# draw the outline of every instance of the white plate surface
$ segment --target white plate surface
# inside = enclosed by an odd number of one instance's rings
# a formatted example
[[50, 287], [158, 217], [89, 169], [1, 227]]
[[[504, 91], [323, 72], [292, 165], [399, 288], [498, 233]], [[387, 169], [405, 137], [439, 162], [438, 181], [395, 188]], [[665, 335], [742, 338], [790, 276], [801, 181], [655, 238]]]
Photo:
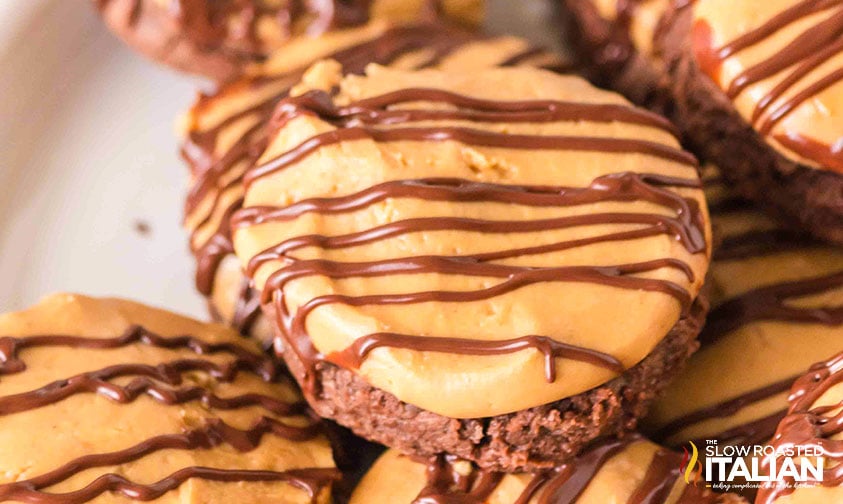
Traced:
[[[0, 133], [0, 312], [24, 308], [49, 292], [66, 291], [126, 297], [205, 318], [204, 303], [193, 288], [193, 265], [180, 224], [186, 175], [178, 154], [174, 130], [175, 118], [191, 101], [199, 82], [154, 65], [130, 52], [103, 28], [87, 1], [31, 0], [0, 2]], [[520, 34], [545, 45], [554, 43], [546, 0], [491, 0], [488, 19], [490, 31]], [[147, 226], [146, 234], [137, 228]]]

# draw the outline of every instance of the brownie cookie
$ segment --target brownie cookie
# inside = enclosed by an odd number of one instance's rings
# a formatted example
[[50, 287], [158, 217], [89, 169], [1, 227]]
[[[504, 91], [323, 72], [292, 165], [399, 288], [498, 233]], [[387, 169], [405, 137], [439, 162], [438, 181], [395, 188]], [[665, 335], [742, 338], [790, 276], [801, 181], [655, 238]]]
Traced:
[[0, 316], [0, 502], [64, 503], [150, 501], [160, 502], [329, 504], [331, 484], [340, 477], [334, 466], [331, 447], [291, 379], [255, 345], [224, 326], [205, 324], [157, 309], [118, 299], [98, 299], [59, 293], [26, 310]]
[[786, 410], [788, 391], [796, 378], [810, 365], [843, 348], [843, 251], [811, 239], [803, 233], [783, 228], [729, 190], [713, 167], [708, 166], [703, 179], [712, 217], [716, 246], [707, 284], [712, 309], [700, 338], [702, 347], [689, 361], [687, 367], [667, 389], [665, 396], [654, 405], [646, 430], [669, 446], [679, 446], [692, 439], [700, 447], [708, 440], [717, 440], [720, 445], [752, 445], [768, 442]]
[[838, 2], [778, 0], [760, 3], [755, 0], [637, 1], [626, 2], [567, 0], [565, 4], [580, 28], [571, 30], [584, 56], [591, 59], [590, 74], [637, 100], [665, 113], [679, 125], [694, 151], [723, 168], [723, 176], [745, 197], [759, 203], [791, 225], [803, 227], [816, 236], [839, 244], [843, 243], [843, 51], [843, 7]]
[[423, 18], [439, 18], [469, 26], [476, 26], [483, 18], [484, 0], [330, 0], [317, 2], [297, 0], [280, 1], [274, 0], [92, 0], [109, 28], [129, 45], [152, 59], [181, 70], [205, 76], [220, 81], [228, 80], [250, 69], [267, 58], [272, 52], [290, 43], [309, 41], [331, 31], [363, 25], [370, 21], [410, 22]]
[[447, 451], [491, 469], [519, 470], [554, 466], [570, 459], [596, 439], [629, 430], [695, 346], [704, 307], [697, 297], [708, 265], [710, 228], [695, 159], [681, 149], [670, 124], [660, 116], [632, 107], [618, 95], [593, 88], [582, 79], [529, 67], [480, 69], [475, 71], [399, 70], [370, 64], [364, 76], [323, 73], [321, 79], [306, 80], [276, 108], [275, 129], [257, 165], [245, 174], [245, 205], [231, 218], [234, 246], [277, 327], [277, 344], [315, 409], [366, 437], [418, 455]]
[[713, 493], [698, 482], [686, 483], [681, 472], [682, 456], [634, 434], [619, 440], [607, 440], [590, 449], [570, 463], [543, 472], [506, 474], [480, 470], [469, 462], [446, 456], [438, 456], [426, 461], [405, 456], [394, 450], [387, 451], [371, 468], [352, 495], [351, 504], [463, 503], [529, 504], [586, 503], [711, 504], [742, 503], [746, 501], [735, 495]]
[[[817, 363], [795, 382], [789, 396], [790, 404], [786, 415], [778, 426], [771, 445], [776, 454], [766, 460], [767, 468], [773, 464], [771, 459], [775, 458], [777, 467], [782, 467], [788, 451], [796, 451], [800, 449], [811, 449], [815, 454], [818, 449], [823, 453], [824, 468], [820, 478], [810, 475], [807, 481], [797, 481], [790, 475], [759, 489], [756, 504], [800, 504], [841, 502], [843, 498], [843, 478], [840, 473], [843, 460], [840, 444], [843, 439], [843, 424], [840, 420], [843, 407], [843, 352], [827, 360]], [[805, 461], [800, 459], [798, 451], [794, 459], [796, 470], [799, 474]], [[816, 458], [803, 452], [813, 463], [817, 468]]]
[[559, 69], [562, 63], [558, 57], [515, 37], [482, 37], [444, 25], [428, 24], [395, 26], [384, 23], [372, 23], [364, 27], [331, 33], [307, 42], [292, 42], [280, 50], [262, 66], [260, 74], [241, 78], [208, 95], [201, 95], [188, 113], [185, 122], [185, 140], [182, 153], [190, 168], [192, 179], [185, 209], [185, 226], [191, 234], [190, 245], [197, 261], [196, 284], [199, 291], [208, 298], [210, 307], [217, 319], [231, 324], [244, 334], [252, 335], [265, 342], [271, 339], [273, 333], [260, 314], [259, 297], [251, 288], [232, 252], [228, 219], [241, 205], [243, 196], [242, 177], [246, 169], [254, 165], [266, 144], [270, 118], [274, 107], [303, 76], [309, 81], [319, 80], [325, 71], [337, 69], [332, 64], [321, 65], [305, 76], [304, 71], [315, 61], [326, 57], [340, 64], [340, 73], [361, 73], [368, 63], [387, 64], [399, 68], [436, 67], [446, 69], [467, 69], [501, 65], [520, 65], [541, 66]]

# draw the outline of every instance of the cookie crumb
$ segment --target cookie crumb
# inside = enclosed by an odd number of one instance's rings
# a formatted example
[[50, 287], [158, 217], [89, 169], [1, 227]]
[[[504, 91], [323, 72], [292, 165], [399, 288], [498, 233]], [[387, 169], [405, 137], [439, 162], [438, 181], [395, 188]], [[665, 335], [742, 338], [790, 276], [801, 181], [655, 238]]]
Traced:
[[139, 219], [134, 221], [134, 230], [140, 235], [144, 237], [150, 236], [152, 231], [151, 227], [148, 222]]

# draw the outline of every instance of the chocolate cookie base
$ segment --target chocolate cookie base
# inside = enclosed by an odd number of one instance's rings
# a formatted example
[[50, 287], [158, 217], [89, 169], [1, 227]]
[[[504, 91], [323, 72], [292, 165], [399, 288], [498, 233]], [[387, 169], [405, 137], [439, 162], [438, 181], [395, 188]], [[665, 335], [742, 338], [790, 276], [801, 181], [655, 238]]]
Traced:
[[110, 29], [114, 33], [129, 46], [153, 60], [160, 63], [185, 72], [204, 76], [220, 82], [228, 80], [238, 74], [243, 66], [255, 58], [221, 47], [204, 47], [186, 36], [180, 24], [168, 10], [155, 0], [99, 0], [97, 3], [103, 20]]
[[843, 175], [806, 166], [785, 157], [772, 147], [742, 118], [726, 95], [695, 63], [690, 39], [692, 10], [688, 9], [669, 11], [653, 47], [657, 58], [645, 57], [635, 51], [623, 26], [602, 18], [591, 0], [565, 0], [562, 4], [568, 17], [568, 33], [584, 74], [595, 83], [618, 91], [634, 102], [667, 116], [681, 129], [685, 143], [700, 157], [719, 166], [724, 177], [741, 196], [755, 202], [789, 226], [805, 230], [815, 236], [837, 244], [843, 244]]
[[[512, 413], [484, 418], [458, 419], [446, 417], [403, 402], [390, 393], [372, 386], [352, 371], [324, 362], [317, 364], [315, 371], [316, 392], [307, 399], [318, 414], [347, 427], [360, 436], [386, 445], [411, 455], [429, 456], [445, 452], [473, 461], [483, 468], [501, 471], [532, 471], [554, 467], [573, 458], [599, 438], [619, 435], [634, 430], [638, 419], [645, 415], [650, 405], [697, 347], [696, 337], [702, 326], [708, 306], [702, 297], [697, 298], [689, 316], [680, 320], [646, 358], [620, 376], [602, 385], [573, 397]], [[282, 355], [295, 376], [302, 376], [303, 364], [291, 351]]]

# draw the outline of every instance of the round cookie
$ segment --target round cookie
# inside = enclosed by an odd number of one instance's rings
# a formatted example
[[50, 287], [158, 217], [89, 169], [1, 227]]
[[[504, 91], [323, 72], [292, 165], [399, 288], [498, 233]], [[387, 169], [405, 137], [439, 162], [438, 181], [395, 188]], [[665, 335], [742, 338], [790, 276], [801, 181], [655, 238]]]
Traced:
[[56, 294], [25, 310], [0, 316], [0, 502], [110, 503], [132, 501], [226, 503], [330, 503], [331, 484], [338, 478], [329, 442], [311, 416], [297, 388], [283, 371], [256, 346], [223, 326], [205, 324], [164, 311], [117, 299], [97, 299], [71, 294]]
[[690, 359], [686, 368], [668, 388], [664, 396], [656, 402], [646, 422], [648, 432], [669, 446], [679, 446], [693, 439], [700, 447], [707, 440], [717, 440], [720, 445], [753, 445], [767, 442], [786, 410], [788, 392], [793, 382], [808, 366], [843, 348], [843, 251], [810, 239], [805, 234], [783, 228], [728, 190], [717, 170], [708, 165], [704, 177], [717, 246], [707, 282], [712, 308], [700, 337], [701, 349]]
[[428, 461], [415, 460], [394, 450], [385, 452], [366, 474], [352, 495], [350, 504], [471, 503], [482, 504], [627, 503], [668, 504], [741, 503], [746, 501], [735, 495], [713, 493], [698, 482], [686, 483], [681, 472], [682, 456], [633, 434], [622, 440], [607, 441], [595, 447], [568, 464], [544, 472], [506, 474], [480, 470], [469, 462], [444, 456], [435, 457]]
[[[321, 58], [329, 58], [340, 63], [344, 73], [360, 73], [370, 61], [406, 69], [429, 66], [447, 69], [467, 69], [501, 65], [527, 65], [561, 69], [562, 63], [558, 57], [515, 37], [481, 37], [442, 25], [393, 26], [386, 23], [372, 23], [362, 28], [330, 33], [305, 43], [292, 42], [279, 51], [261, 67], [261, 74], [239, 79], [208, 95], [201, 95], [187, 114], [182, 152], [192, 175], [191, 187], [185, 207], [185, 226], [191, 234], [190, 245], [197, 261], [196, 284], [199, 291], [208, 298], [210, 308], [216, 319], [231, 324], [244, 334], [252, 335], [267, 343], [272, 337], [272, 331], [260, 313], [259, 297], [251, 288], [232, 252], [228, 219], [241, 206], [243, 195], [242, 174], [256, 162], [266, 144], [269, 120], [274, 107], [302, 77], [308, 66]], [[321, 65], [304, 77], [310, 81], [320, 79], [325, 72], [336, 69], [330, 65]]]
[[315, 2], [296, 0], [283, 1], [273, 0], [93, 0], [104, 21], [114, 33], [135, 49], [152, 59], [181, 70], [205, 76], [218, 81], [225, 81], [250, 70], [278, 49], [288, 44], [306, 43], [326, 33], [363, 25], [370, 21], [410, 22], [423, 18], [440, 18], [468, 26], [475, 26], [481, 22], [484, 12], [484, 0], [331, 0]]
[[[760, 489], [756, 500], [756, 504], [805, 504], [823, 502], [840, 502], [843, 497], [843, 479], [840, 474], [842, 459], [840, 445], [843, 435], [840, 418], [843, 407], [843, 353], [817, 364], [795, 382], [791, 390], [789, 409], [777, 429], [771, 445], [776, 451], [777, 467], [782, 467], [789, 451], [808, 456], [815, 469], [818, 464], [814, 455], [818, 449], [822, 451], [824, 466], [821, 479], [811, 476], [805, 481], [796, 481], [792, 476], [783, 478]], [[797, 472], [801, 473], [804, 462], [797, 455], [795, 462]], [[766, 462], [768, 468], [772, 462], [769, 458]], [[812, 453], [800, 451], [810, 449]]]
[[579, 78], [528, 67], [483, 69], [470, 72], [408, 71], [370, 65], [365, 74], [304, 84], [276, 108], [275, 131], [257, 166], [245, 173], [245, 205], [231, 219], [235, 249], [276, 322], [278, 347], [317, 412], [368, 438], [416, 455], [449, 452], [490, 469], [516, 470], [551, 467], [570, 459], [596, 439], [628, 430], [693, 349], [705, 307], [698, 295], [708, 264], [710, 231], [695, 159], [680, 148], [669, 123], [654, 114], [634, 108], [617, 95], [594, 88]]
[[835, 2], [779, 0], [760, 3], [755, 0], [638, 1], [624, 2], [568, 0], [569, 8], [583, 29], [574, 31], [586, 56], [600, 51], [620, 55], [612, 64], [603, 65], [596, 58], [593, 73], [614, 76], [604, 80], [640, 102], [646, 102], [667, 113], [682, 130], [689, 144], [699, 155], [723, 168], [723, 176], [745, 197], [758, 203], [793, 226], [803, 227], [817, 237], [839, 244], [843, 243], [843, 100], [843, 6]]

